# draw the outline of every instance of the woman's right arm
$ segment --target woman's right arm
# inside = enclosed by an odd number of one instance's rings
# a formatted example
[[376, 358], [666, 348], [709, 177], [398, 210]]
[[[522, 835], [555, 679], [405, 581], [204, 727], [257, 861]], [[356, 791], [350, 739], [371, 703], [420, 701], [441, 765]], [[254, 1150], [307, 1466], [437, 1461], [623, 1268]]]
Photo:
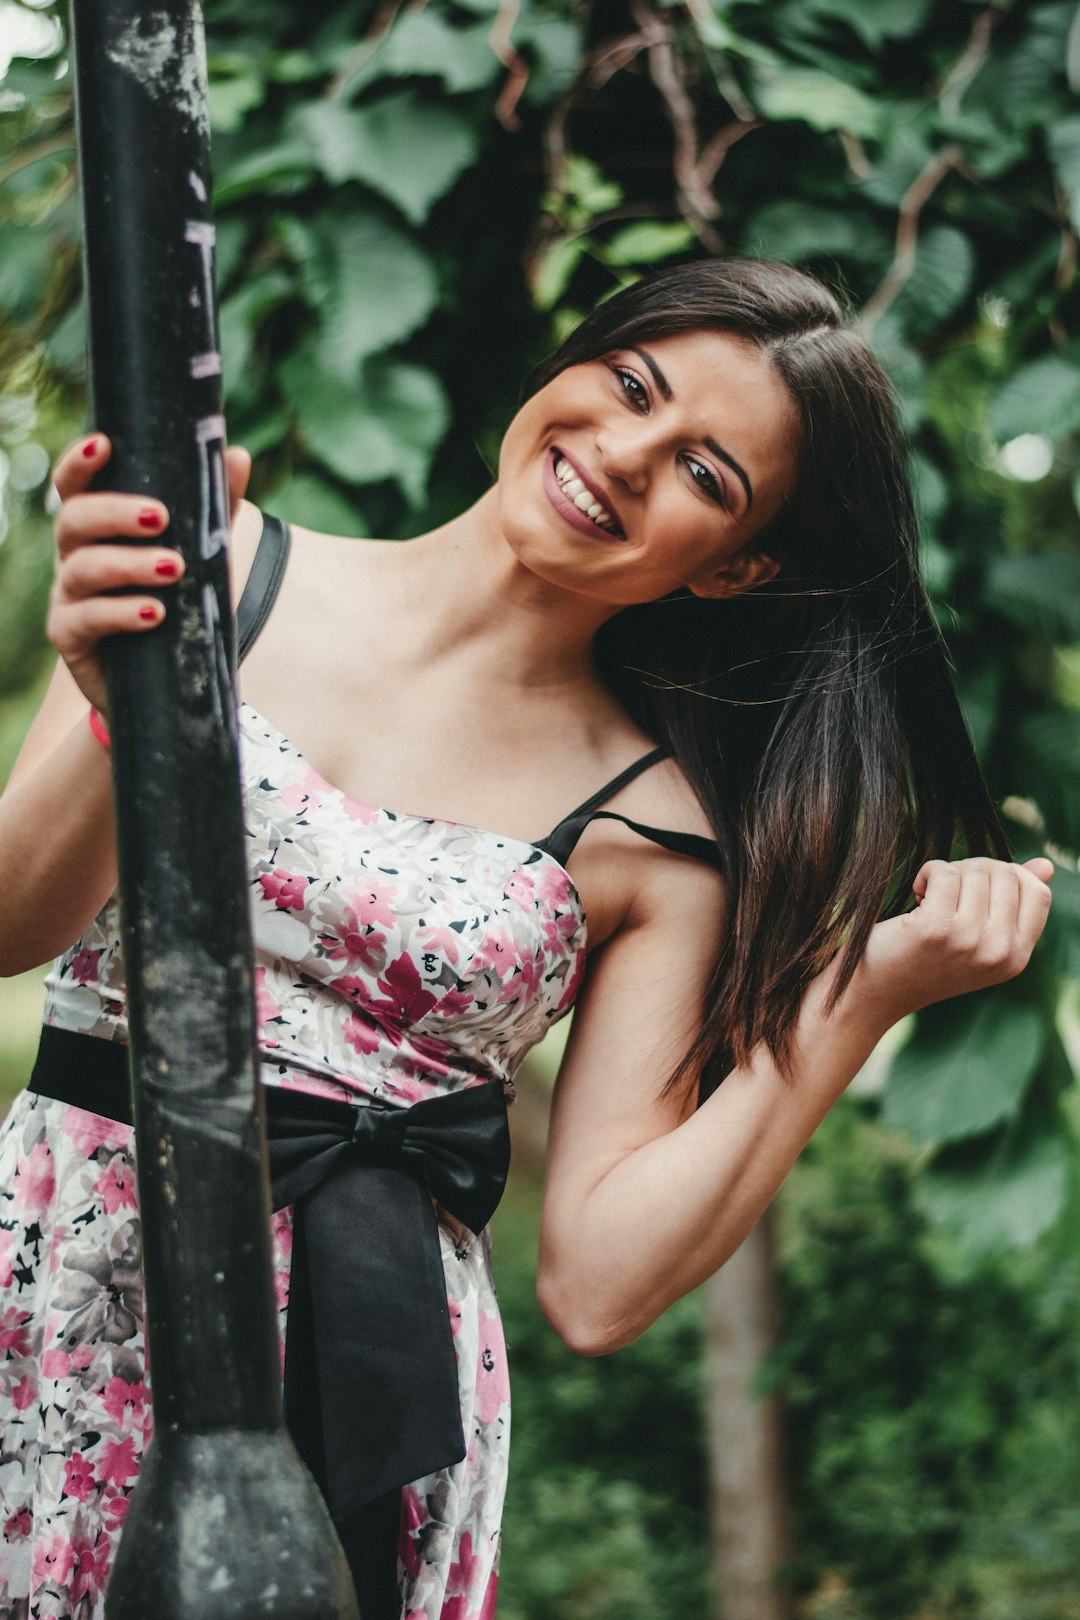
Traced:
[[[74, 443], [59, 460], [53, 476], [62, 502], [55, 524], [56, 564], [46, 632], [61, 657], [0, 801], [0, 869], [4, 874], [4, 903], [0, 916], [0, 976], [17, 974], [52, 958], [78, 938], [116, 888], [116, 861], [110, 761], [86, 722], [90, 703], [105, 714], [107, 699], [100, 641], [111, 633], [152, 631], [166, 611], [154, 595], [108, 595], [119, 586], [160, 588], [174, 582], [184, 569], [180, 555], [165, 544], [169, 516], [163, 503], [144, 497], [89, 489], [90, 482], [110, 458], [109, 440], [97, 433]], [[234, 525], [244, 574], [258, 536], [258, 513], [247, 505]], [[227, 459], [234, 520], [251, 465], [245, 451], [233, 450]], [[162, 535], [162, 545], [126, 545], [116, 542]]]

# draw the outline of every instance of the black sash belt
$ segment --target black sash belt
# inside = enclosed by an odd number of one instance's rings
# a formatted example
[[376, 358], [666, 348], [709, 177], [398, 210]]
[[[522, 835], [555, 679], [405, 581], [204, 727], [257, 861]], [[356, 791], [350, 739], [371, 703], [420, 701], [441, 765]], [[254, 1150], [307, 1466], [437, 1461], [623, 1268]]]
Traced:
[[[466, 1454], [453, 1343], [433, 1198], [474, 1233], [483, 1230], [497, 1206], [508, 1172], [510, 1148], [504, 1092], [497, 1080], [423, 1101], [407, 1108], [340, 1103], [275, 1086], [265, 1086], [273, 1209], [294, 1205], [294, 1240], [285, 1362], [285, 1412], [290, 1432], [338, 1520], [387, 1491], [463, 1459]], [[30, 1090], [129, 1125], [132, 1121], [126, 1045], [46, 1026], [30, 1082]]]

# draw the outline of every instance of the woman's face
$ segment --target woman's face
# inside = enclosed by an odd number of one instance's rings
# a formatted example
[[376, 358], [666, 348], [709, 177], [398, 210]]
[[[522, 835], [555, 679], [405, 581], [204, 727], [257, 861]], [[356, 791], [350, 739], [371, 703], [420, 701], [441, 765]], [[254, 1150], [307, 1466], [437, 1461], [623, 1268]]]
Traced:
[[565, 370], [527, 401], [512, 421], [503, 442], [499, 467], [499, 515], [504, 537], [522, 564], [549, 582], [619, 606], [656, 599], [683, 585], [702, 596], [729, 596], [754, 587], [778, 572], [778, 563], [753, 547], [753, 537], [778, 510], [795, 484], [797, 415], [785, 384], [759, 349], [739, 337], [713, 332], [692, 332], [654, 339]]

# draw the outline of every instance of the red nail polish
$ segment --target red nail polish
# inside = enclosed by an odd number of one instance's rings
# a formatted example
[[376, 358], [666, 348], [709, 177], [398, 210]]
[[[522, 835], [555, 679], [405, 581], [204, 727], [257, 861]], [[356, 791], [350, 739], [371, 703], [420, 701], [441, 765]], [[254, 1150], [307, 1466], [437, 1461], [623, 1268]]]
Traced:
[[90, 458], [96, 454], [97, 448], [97, 441], [93, 440], [84, 446], [82, 452], [85, 458]]
[[158, 512], [153, 509], [143, 509], [138, 516], [138, 522], [139, 526], [145, 529], [158, 529], [161, 525], [161, 518]]
[[162, 577], [171, 579], [177, 577], [178, 571], [178, 565], [170, 559], [162, 559], [157, 562], [155, 569], [156, 574]]
[[139, 609], [139, 614], [140, 618], [146, 621], [156, 620], [158, 616], [158, 610], [154, 607], [148, 604]]

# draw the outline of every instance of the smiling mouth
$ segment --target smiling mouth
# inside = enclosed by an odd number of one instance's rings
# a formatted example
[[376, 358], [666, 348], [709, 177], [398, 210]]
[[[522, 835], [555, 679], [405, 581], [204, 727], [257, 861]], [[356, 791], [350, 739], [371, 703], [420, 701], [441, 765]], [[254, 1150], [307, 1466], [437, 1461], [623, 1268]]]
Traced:
[[624, 538], [624, 534], [618, 522], [581, 478], [576, 469], [557, 448], [551, 453], [555, 477], [564, 496], [577, 510], [579, 514], [603, 533], [611, 537]]

